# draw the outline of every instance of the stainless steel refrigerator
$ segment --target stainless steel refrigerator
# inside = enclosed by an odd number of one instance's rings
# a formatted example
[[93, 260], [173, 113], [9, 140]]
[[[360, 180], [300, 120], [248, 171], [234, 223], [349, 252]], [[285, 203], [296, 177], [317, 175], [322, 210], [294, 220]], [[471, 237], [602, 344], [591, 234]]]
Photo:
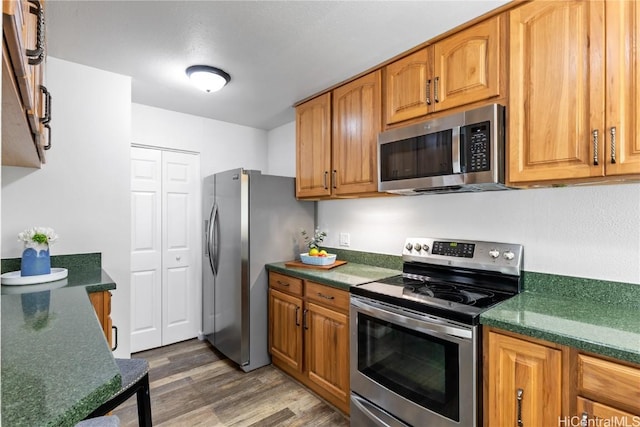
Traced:
[[235, 362], [246, 372], [271, 363], [268, 348], [268, 280], [265, 264], [296, 259], [304, 248], [300, 229], [313, 230], [315, 203], [295, 200], [295, 179], [287, 177], [264, 175], [259, 171], [236, 169], [215, 174], [204, 179], [203, 188], [204, 247], [203, 278], [203, 333], [216, 349]]

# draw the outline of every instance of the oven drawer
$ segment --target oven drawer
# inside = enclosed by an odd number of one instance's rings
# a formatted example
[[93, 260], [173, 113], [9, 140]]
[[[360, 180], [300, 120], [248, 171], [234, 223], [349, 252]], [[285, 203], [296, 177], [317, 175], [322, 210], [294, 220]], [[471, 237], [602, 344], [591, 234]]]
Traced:
[[325, 306], [346, 312], [349, 310], [349, 293], [346, 291], [312, 282], [307, 281], [305, 288], [305, 296], [307, 300], [316, 302]]
[[298, 296], [302, 296], [302, 280], [288, 276], [273, 272], [269, 273], [269, 285], [271, 288], [280, 290]]

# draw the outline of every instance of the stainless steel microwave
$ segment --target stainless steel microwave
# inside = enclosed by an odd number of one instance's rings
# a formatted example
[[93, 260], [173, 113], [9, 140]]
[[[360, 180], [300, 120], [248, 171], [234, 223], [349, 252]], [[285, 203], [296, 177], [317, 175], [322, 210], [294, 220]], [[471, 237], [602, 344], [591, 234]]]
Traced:
[[508, 189], [505, 185], [505, 108], [497, 103], [433, 119], [380, 133], [378, 137], [378, 190], [384, 192], [412, 195], [417, 194], [499, 190]]

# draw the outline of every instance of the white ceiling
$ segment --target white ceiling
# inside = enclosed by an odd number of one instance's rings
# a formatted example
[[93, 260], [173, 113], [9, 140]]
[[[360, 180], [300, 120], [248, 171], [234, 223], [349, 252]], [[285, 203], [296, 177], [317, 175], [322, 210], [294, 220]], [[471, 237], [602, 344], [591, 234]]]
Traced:
[[[503, 0], [479, 1], [165, 1], [75, 1], [51, 0], [46, 3], [48, 55], [73, 62], [132, 77], [132, 102], [267, 130], [294, 120], [293, 104], [385, 61], [435, 36], [507, 2]], [[189, 65], [209, 65], [223, 69], [231, 75], [231, 82], [221, 92], [210, 94], [201, 92], [189, 85], [184, 71]]]

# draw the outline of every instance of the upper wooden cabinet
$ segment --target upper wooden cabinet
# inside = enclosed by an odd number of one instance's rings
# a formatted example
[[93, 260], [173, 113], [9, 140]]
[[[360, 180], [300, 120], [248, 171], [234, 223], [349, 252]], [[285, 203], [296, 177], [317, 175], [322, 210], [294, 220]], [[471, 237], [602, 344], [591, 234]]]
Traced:
[[603, 160], [605, 167], [606, 175], [640, 174], [640, 122], [638, 118], [640, 106], [640, 3], [633, 1], [607, 1], [606, 6], [606, 68], [606, 121], [603, 127], [605, 142], [605, 156]]
[[330, 196], [331, 192], [330, 182], [331, 158], [331, 93], [325, 93], [296, 107], [296, 197], [301, 198]]
[[377, 136], [381, 129], [381, 71], [375, 71], [337, 88], [332, 92], [324, 94], [297, 106], [296, 111], [296, 158], [296, 197], [301, 198], [326, 198], [338, 196], [377, 192]]
[[429, 84], [431, 83], [430, 77], [432, 73], [431, 49], [425, 48], [385, 66], [385, 121], [387, 125], [426, 115], [429, 111], [429, 106], [432, 102]]
[[40, 167], [45, 160], [44, 151], [50, 147], [48, 139], [50, 115], [50, 94], [44, 86], [44, 65], [45, 53], [44, 4], [42, 0], [3, 0], [3, 21], [2, 78], [3, 82], [2, 109], [2, 164], [11, 166]]
[[510, 11], [510, 74], [508, 128], [509, 164], [509, 182], [515, 185], [535, 182], [556, 181], [640, 173], [640, 125], [636, 118], [639, 101], [638, 34], [639, 7], [636, 2], [591, 2], [577, 1], [547, 2], [541, 1], [528, 3]]
[[499, 15], [438, 41], [434, 44], [385, 66], [385, 121], [387, 125], [423, 116], [429, 113], [436, 112], [500, 96], [505, 85], [505, 77], [506, 61], [503, 54], [505, 44], [504, 15]]
[[376, 71], [333, 90], [333, 122], [332, 191], [334, 195], [344, 195], [368, 193], [375, 193], [377, 189], [377, 136], [381, 129], [381, 71]]

